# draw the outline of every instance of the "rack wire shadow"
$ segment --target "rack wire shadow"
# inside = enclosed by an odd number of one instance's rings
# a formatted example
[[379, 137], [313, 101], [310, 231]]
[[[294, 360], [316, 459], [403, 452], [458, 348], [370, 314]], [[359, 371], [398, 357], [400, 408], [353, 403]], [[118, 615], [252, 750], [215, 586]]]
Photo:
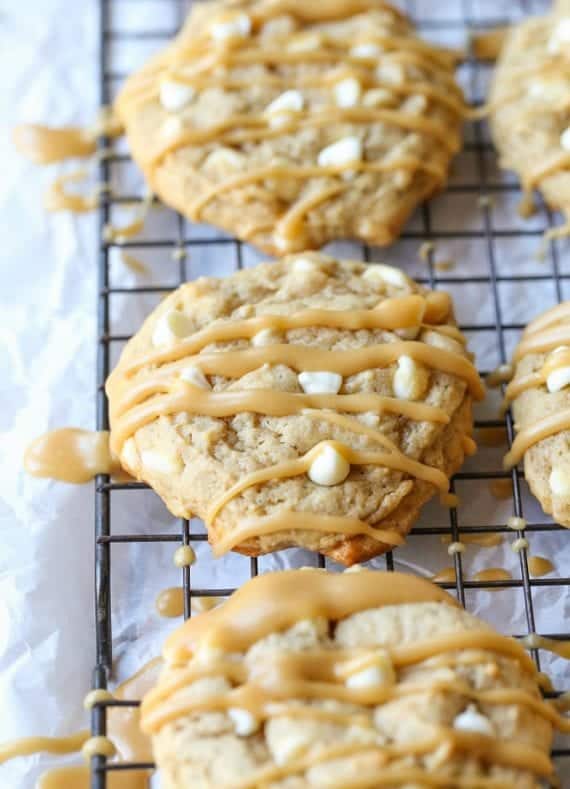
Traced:
[[[420, 209], [421, 226], [406, 229], [401, 241], [477, 240], [485, 251], [486, 273], [461, 279], [438, 274], [433, 251], [428, 252], [425, 275], [415, 278], [430, 287], [476, 285], [490, 289], [492, 318], [485, 323], [461, 326], [471, 336], [483, 332], [493, 334], [500, 364], [508, 361], [507, 333], [522, 331], [524, 323], [505, 321], [499, 292], [502, 283], [519, 283], [531, 289], [538, 282], [552, 282], [557, 302], [564, 298], [564, 285], [570, 274], [562, 271], [559, 244], [551, 241], [543, 272], [502, 274], [497, 262], [496, 241], [526, 237], [540, 239], [545, 227], [497, 227], [493, 218], [493, 200], [519, 192], [518, 183], [493, 181], [488, 158], [493, 151], [481, 122], [473, 122], [464, 151], [474, 158], [476, 172], [468, 181], [448, 185], [448, 194], [480, 196], [482, 227], [473, 229], [464, 227], [442, 230], [435, 228], [429, 203]], [[115, 482], [105, 475], [97, 477], [95, 492], [95, 561], [96, 661], [92, 685], [98, 688], [107, 686], [113, 658], [111, 600], [111, 557], [113, 546], [122, 543], [172, 543], [187, 545], [204, 541], [206, 536], [193, 530], [189, 521], [180, 519], [177, 532], [138, 534], [117, 532], [112, 520], [112, 498], [117, 491], [129, 491], [133, 496], [147, 487], [140, 483]], [[141, 198], [137, 196], [104, 194], [99, 211], [97, 397], [97, 428], [104, 431], [110, 427], [104, 384], [111, 367], [112, 347], [128, 339], [128, 335], [111, 332], [110, 299], [115, 294], [159, 294], [173, 290], [173, 284], [124, 287], [114, 287], [110, 277], [110, 255], [115, 244], [105, 241], [104, 229], [110, 219], [112, 207]], [[110, 51], [140, 40], [165, 44], [176, 30], [132, 29], [114, 24], [116, 8], [137, 1], [143, 4], [157, 0], [100, 0], [100, 104], [110, 104], [111, 86], [123, 80], [127, 73], [115, 67]], [[529, 571], [527, 549], [520, 552], [519, 578], [486, 582], [467, 580], [460, 552], [453, 557], [456, 580], [440, 584], [456, 593], [462, 604], [467, 604], [469, 590], [492, 589], [514, 589], [522, 593], [527, 633], [536, 633], [536, 609], [532, 591], [545, 586], [570, 588], [570, 577], [532, 578]], [[450, 0], [449, 6], [459, 10], [452, 18], [444, 18], [436, 11], [439, 4], [418, 0], [407, 0], [401, 4], [422, 32], [479, 30], [496, 26], [499, 20], [476, 13], [477, 0]], [[176, 231], [171, 237], [123, 243], [122, 248], [136, 247], [157, 250], [183, 250], [178, 256], [178, 283], [187, 281], [186, 255], [191, 251], [221, 245], [232, 248], [238, 269], [244, 265], [244, 246], [236, 240], [188, 233], [186, 220], [176, 215]], [[513, 515], [527, 519], [526, 531], [516, 535], [554, 533], [562, 528], [545, 520], [527, 517], [522, 487], [523, 475], [519, 469], [507, 472], [478, 469], [458, 473], [452, 482], [452, 492], [457, 482], [506, 479], [512, 483]], [[153, 769], [152, 763], [108, 763], [103, 756], [92, 759], [92, 789], [105, 789], [111, 771]], [[196, 588], [191, 581], [191, 570], [187, 566], [181, 570], [185, 617], [190, 616], [193, 597], [226, 596], [234, 589]], [[439, 535], [458, 542], [463, 531], [456, 509], [449, 510], [449, 523], [417, 531], [419, 535]], [[139, 700], [126, 701], [109, 701], [96, 706], [92, 713], [92, 734], [105, 735], [108, 706], [137, 706]], [[100, 160], [100, 181], [108, 184], [114, 170], [130, 160], [127, 154], [115, 153]], [[467, 88], [472, 100], [480, 101], [478, 76], [485, 65], [470, 57], [466, 65], [468, 71]], [[504, 419], [488, 418], [476, 421], [476, 428], [505, 428], [509, 446], [513, 439], [513, 424], [509, 413]], [[505, 525], [469, 524], [470, 534], [513, 534]], [[184, 0], [160, 0], [175, 8], [179, 23], [187, 9]], [[534, 3], [511, 3], [513, 12], [540, 10]], [[555, 761], [570, 758], [570, 747], [557, 747], [552, 753]], [[369, 261], [375, 258], [375, 250], [362, 246], [362, 260]], [[252, 577], [258, 573], [258, 559], [251, 558], [248, 569]], [[543, 206], [542, 211], [547, 227], [553, 226], [552, 214]], [[570, 639], [570, 632], [541, 634], [558, 639]], [[394, 570], [394, 558], [390, 552], [385, 557], [386, 570]], [[540, 651], [532, 650], [533, 658], [540, 669]], [[109, 140], [100, 140], [101, 147], [108, 147]], [[319, 566], [326, 566], [323, 557], [318, 557]]]

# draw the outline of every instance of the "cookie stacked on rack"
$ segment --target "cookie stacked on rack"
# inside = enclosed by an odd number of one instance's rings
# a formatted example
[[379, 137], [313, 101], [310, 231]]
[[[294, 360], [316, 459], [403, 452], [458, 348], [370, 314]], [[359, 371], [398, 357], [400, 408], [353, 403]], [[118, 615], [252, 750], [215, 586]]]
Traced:
[[235, 273], [225, 279], [203, 278], [183, 286], [163, 301], [127, 346], [107, 385], [110, 406], [112, 448], [129, 474], [152, 485], [177, 517], [200, 516], [206, 521], [210, 541], [217, 555], [232, 548], [253, 556], [293, 545], [314, 549], [346, 564], [362, 561], [401, 543], [424, 503], [436, 493], [447, 496], [450, 476], [473, 449], [471, 404], [483, 395], [483, 387], [454, 318], [448, 294], [423, 289], [397, 269], [383, 265], [338, 260], [316, 253], [305, 253]]
[[321, 246], [331, 239], [352, 238], [379, 245], [393, 242], [414, 207], [445, 184], [450, 160], [460, 146], [465, 103], [453, 75], [457, 54], [419, 40], [405, 15], [386, 3], [370, 0], [303, 2], [299, 0], [219, 0], [195, 4], [181, 32], [165, 50], [127, 81], [115, 105], [126, 131], [133, 156], [144, 172], [150, 187], [163, 201], [195, 221], [211, 222], [275, 255]]

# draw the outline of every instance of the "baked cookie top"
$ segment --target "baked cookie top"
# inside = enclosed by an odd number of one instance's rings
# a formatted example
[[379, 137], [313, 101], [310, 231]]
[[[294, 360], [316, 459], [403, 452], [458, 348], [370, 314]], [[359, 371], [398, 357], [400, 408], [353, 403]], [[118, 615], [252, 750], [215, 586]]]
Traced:
[[164, 789], [274, 787], [330, 787], [427, 786], [531, 789], [553, 772], [549, 756], [553, 725], [561, 718], [540, 696], [535, 666], [520, 644], [493, 631], [488, 625], [461, 609], [453, 598], [430, 582], [403, 574], [365, 571], [336, 574], [310, 568], [262, 575], [248, 582], [223, 605], [184, 624], [168, 640], [164, 649], [165, 667], [157, 685], [143, 700], [141, 716], [142, 729], [153, 737], [153, 748]]
[[512, 402], [517, 436], [505, 460], [509, 468], [524, 458], [526, 480], [546, 512], [552, 514], [558, 523], [570, 527], [570, 300], [547, 311], [528, 325], [513, 356], [513, 378], [506, 390], [506, 403]]
[[531, 193], [533, 189], [540, 189], [549, 205], [565, 214], [566, 224], [556, 230], [555, 235], [568, 234], [570, 218], [570, 4], [560, 2], [548, 15], [526, 20], [509, 31], [497, 66], [490, 94], [490, 119], [494, 139], [500, 154], [502, 167], [517, 171], [526, 194], [523, 211], [532, 211]]
[[465, 102], [452, 74], [456, 55], [419, 40], [404, 15], [380, 0], [322, 0], [312, 3], [299, 0], [216, 0], [194, 4], [186, 24], [173, 42], [125, 84], [115, 108], [125, 127], [134, 158], [143, 170], [152, 191], [193, 220], [213, 223], [275, 255], [321, 246], [330, 240], [348, 236], [381, 245], [392, 241], [415, 206], [445, 182], [450, 159], [458, 149]]
[[184, 285], [162, 302], [128, 343], [107, 385], [110, 404], [112, 448], [130, 474], [149, 483], [177, 516], [204, 518], [215, 553], [236, 549], [253, 555], [297, 544], [324, 552], [347, 564], [364, 559], [402, 542], [424, 502], [436, 492], [447, 493], [449, 476], [472, 448], [471, 397], [482, 397], [482, 386], [454, 319], [449, 295], [422, 289], [400, 271], [388, 266], [336, 260], [314, 252], [240, 271], [224, 279], [204, 278]]

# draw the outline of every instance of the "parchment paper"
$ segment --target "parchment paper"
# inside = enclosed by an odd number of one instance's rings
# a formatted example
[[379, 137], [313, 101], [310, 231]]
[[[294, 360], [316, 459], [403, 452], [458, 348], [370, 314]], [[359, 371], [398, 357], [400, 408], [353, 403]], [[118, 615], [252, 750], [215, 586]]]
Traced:
[[[8, 137], [14, 122], [88, 122], [94, 118], [97, 99], [97, 3], [93, 0], [34, 0], [34, 4], [4, 1], [0, 19], [4, 82], [0, 97], [2, 168], [0, 203], [3, 222], [0, 337], [2, 347], [0, 485], [1, 548], [0, 553], [0, 741], [30, 734], [67, 734], [87, 723], [80, 703], [89, 686], [94, 659], [93, 598], [93, 485], [78, 487], [29, 478], [21, 472], [21, 457], [30, 440], [47, 429], [68, 425], [94, 427], [96, 261], [96, 217], [45, 214], [41, 196], [58, 168], [40, 170], [16, 156]], [[171, 564], [175, 544], [113, 545], [113, 632], [117, 679], [125, 677], [159, 651], [165, 634], [176, 625], [155, 615], [153, 602], [160, 589], [181, 583], [180, 573]], [[490, 283], [465, 284], [461, 279], [490, 273], [485, 239], [438, 240], [437, 259], [458, 261], [456, 268], [436, 275], [457, 280], [444, 286], [453, 293], [462, 324], [495, 324], [494, 306]], [[415, 532], [395, 555], [396, 568], [429, 575], [452, 563], [438, 536], [420, 536], [421, 527], [449, 525], [448, 512], [434, 502], [427, 507]], [[122, 533], [178, 532], [176, 523], [153, 492], [112, 494], [113, 529]], [[177, 24], [177, 2], [162, 0], [117, 0], [111, 20], [114, 30], [170, 30]], [[507, 634], [527, 632], [521, 589], [497, 592], [468, 592], [467, 606]], [[524, 322], [557, 300], [553, 282], [500, 283], [499, 292], [503, 323]], [[446, 192], [430, 203], [433, 232], [483, 228], [484, 215], [475, 192]], [[504, 523], [513, 510], [510, 501], [496, 501], [485, 482], [458, 482], [460, 526]], [[128, 250], [149, 265], [147, 274], [134, 274], [112, 253], [112, 285], [177, 285], [178, 267], [169, 250]], [[199, 544], [191, 581], [196, 588], [237, 586], [249, 577], [249, 559], [231, 555], [214, 562], [206, 544]], [[552, 263], [537, 261], [538, 238], [506, 238], [494, 241], [495, 265], [499, 274], [543, 273]], [[552, 634], [568, 629], [569, 599], [563, 587], [533, 587], [537, 631]], [[157, 301], [156, 295], [114, 295], [111, 301], [112, 333], [131, 333]], [[441, 29], [428, 31], [429, 36], [456, 46], [464, 41], [464, 32], [447, 24], [462, 19], [463, 5], [459, 0], [437, 3], [415, 2], [418, 17], [443, 20]], [[191, 249], [186, 269], [189, 278], [205, 273], [227, 274], [236, 267], [234, 246], [221, 244]], [[463, 559], [466, 577], [485, 567], [504, 566], [520, 579], [519, 559], [510, 548], [514, 533], [499, 548], [469, 548]], [[549, 534], [530, 533], [531, 552], [553, 559], [558, 577], [567, 575], [570, 567], [570, 537], [566, 531]], [[52, 759], [31, 757], [0, 766], [0, 787], [29, 789]], [[490, 221], [499, 229], [545, 227], [544, 211], [524, 223], [516, 213], [517, 194], [495, 194]], [[428, 266], [417, 258], [421, 237], [373, 253], [373, 259], [400, 264], [412, 276], [426, 276]], [[141, 41], [112, 42], [113, 70], [125, 71], [142, 62], [161, 42], [147, 38]], [[519, 5], [505, 0], [472, 2], [473, 21], [501, 22], [520, 13]], [[470, 333], [481, 369], [491, 370], [500, 360], [495, 331]], [[175, 215], [164, 209], [154, 209], [142, 237], [154, 240], [176, 237]], [[123, 195], [142, 195], [142, 183], [134, 165], [114, 167], [113, 187]], [[260, 571], [316, 562], [312, 555], [294, 550], [259, 559]], [[458, 157], [451, 183], [457, 186], [477, 178], [477, 153], [466, 151]], [[500, 470], [501, 450], [483, 447], [464, 469]], [[562, 688], [570, 684], [568, 664], [542, 653], [544, 667]], [[485, 155], [488, 183], [506, 182], [512, 177], [498, 172], [493, 155]], [[524, 513], [529, 520], [545, 520], [536, 502], [525, 492]], [[208, 227], [186, 227], [187, 238], [225, 238]], [[479, 418], [496, 418], [497, 393], [477, 409]], [[560, 271], [570, 273], [569, 245], [558, 245]], [[335, 253], [360, 257], [360, 247], [342, 243], [330, 248]], [[480, 96], [485, 84], [472, 85], [467, 68], [460, 69], [460, 79]], [[243, 264], [255, 264], [263, 256], [245, 247]], [[504, 332], [507, 353], [517, 341], [517, 331]], [[130, 219], [129, 209], [114, 209], [114, 221]], [[422, 234], [420, 212], [407, 227]], [[372, 563], [384, 568], [384, 558]]]

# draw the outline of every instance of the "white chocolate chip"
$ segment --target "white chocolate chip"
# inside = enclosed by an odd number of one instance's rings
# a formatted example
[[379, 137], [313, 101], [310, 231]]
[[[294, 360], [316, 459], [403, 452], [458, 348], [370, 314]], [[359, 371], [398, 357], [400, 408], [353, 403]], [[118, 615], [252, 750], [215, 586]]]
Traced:
[[360, 58], [375, 58], [379, 56], [382, 50], [377, 44], [371, 43], [361, 43], [354, 46], [349, 50], [349, 54], [353, 57]]
[[304, 392], [308, 394], [337, 394], [342, 386], [343, 380], [341, 375], [333, 372], [323, 371], [315, 371], [311, 372], [301, 372], [298, 376], [299, 383]]
[[252, 345], [259, 347], [277, 344], [282, 338], [278, 332], [269, 328], [266, 328], [261, 330], [252, 337], [251, 340]]
[[421, 94], [413, 94], [406, 99], [401, 108], [403, 111], [411, 114], [420, 115], [426, 110], [428, 102], [425, 96]]
[[177, 112], [184, 108], [194, 97], [196, 92], [193, 87], [184, 83], [178, 81], [166, 79], [161, 82], [159, 92], [160, 103], [164, 109], [170, 112]]
[[409, 341], [416, 339], [420, 331], [421, 327], [419, 326], [414, 326], [396, 330], [395, 332], [401, 339]]
[[570, 496], [570, 472], [566, 469], [559, 467], [553, 467], [549, 477], [549, 483], [551, 491], [555, 496], [564, 497]]
[[159, 134], [165, 140], [171, 140], [177, 138], [182, 132], [184, 128], [184, 125], [181, 118], [177, 115], [172, 115], [167, 117], [161, 126]]
[[357, 563], [347, 567], [344, 571], [344, 573], [353, 573], [360, 572], [364, 571], [364, 567], [361, 564]]
[[190, 365], [190, 366], [183, 368], [180, 374], [180, 378], [184, 381], [189, 383], [201, 389], [210, 390], [211, 386], [208, 380], [204, 374], [201, 368], [195, 365]]
[[453, 338], [434, 330], [428, 330], [423, 332], [421, 337], [422, 341], [431, 346], [462, 355], [464, 355], [465, 350], [463, 345]]
[[359, 102], [362, 91], [360, 82], [356, 79], [351, 77], [342, 80], [335, 84], [334, 89], [334, 95], [337, 106], [343, 108], [355, 107]]
[[139, 463], [139, 456], [135, 441], [133, 437], [129, 437], [124, 443], [120, 455], [123, 464], [132, 469], [137, 467]]
[[305, 274], [314, 273], [319, 270], [319, 266], [315, 262], [309, 258], [303, 257], [299, 257], [294, 260], [293, 265], [293, 269], [295, 273], [301, 274]]
[[144, 468], [161, 474], [169, 474], [181, 472], [182, 464], [179, 458], [173, 453], [160, 452], [156, 450], [143, 450], [141, 453], [141, 461]]
[[547, 388], [550, 393], [554, 393], [560, 391], [570, 384], [570, 366], [565, 366], [554, 370], [547, 376], [546, 383]]
[[392, 92], [384, 88], [377, 88], [366, 91], [363, 97], [363, 104], [368, 107], [375, 107], [392, 103], [394, 99]]
[[317, 161], [320, 167], [342, 167], [362, 160], [363, 152], [361, 140], [355, 136], [347, 136], [326, 147], [319, 152]]
[[465, 544], [459, 541], [451, 542], [448, 547], [448, 555], [452, 556], [459, 553], [464, 553], [465, 549]]
[[495, 730], [490, 720], [479, 712], [475, 705], [469, 705], [466, 709], [455, 718], [453, 722], [453, 728], [460, 731], [465, 731], [478, 733], [490, 736], [495, 736]]
[[365, 425], [373, 428], [379, 426], [380, 418], [378, 414], [371, 412], [367, 412], [360, 415], [359, 421]]
[[401, 64], [389, 62], [384, 62], [376, 70], [376, 75], [379, 81], [386, 84], [399, 85], [406, 81], [405, 71]]
[[224, 147], [220, 147], [210, 153], [204, 162], [204, 167], [209, 168], [221, 168], [233, 170], [238, 170], [242, 168], [244, 163], [244, 158], [242, 154], [230, 148]]
[[349, 675], [346, 680], [345, 683], [348, 688], [359, 689], [370, 688], [395, 684], [395, 674], [392, 662], [387, 652], [383, 651], [379, 651], [375, 656], [374, 663], [364, 668]]
[[239, 13], [232, 18], [225, 21], [221, 21], [213, 24], [211, 30], [212, 38], [217, 41], [222, 42], [232, 38], [246, 38], [250, 35], [252, 26], [251, 20], [247, 14], [243, 13]]
[[554, 54], [562, 51], [570, 42], [570, 17], [566, 17], [561, 19], [555, 26], [550, 36], [547, 47], [549, 53]]
[[345, 480], [350, 472], [350, 465], [343, 455], [333, 446], [326, 444], [321, 449], [312, 463], [308, 471], [309, 478], [316, 484], [324, 486], [333, 486], [339, 484]]
[[255, 733], [259, 728], [260, 724], [259, 720], [246, 709], [238, 708], [228, 708], [228, 714], [234, 725], [236, 734], [242, 737], [247, 737]]
[[526, 520], [523, 518], [515, 516], [511, 516], [507, 521], [507, 527], [513, 530], [517, 530], [519, 531], [525, 529], [527, 524]]
[[560, 137], [560, 141], [561, 147], [565, 150], [570, 152], [570, 127], [567, 127], [562, 133]]
[[386, 283], [399, 288], [409, 288], [409, 278], [401, 271], [394, 267], [382, 264], [369, 264], [366, 268], [362, 275], [366, 280]]
[[394, 395], [400, 399], [411, 400], [416, 400], [422, 397], [427, 389], [429, 382], [429, 374], [425, 367], [417, 363], [414, 359], [407, 355], [403, 355], [398, 360], [397, 367], [392, 381]]
[[284, 92], [277, 97], [270, 103], [266, 109], [266, 113], [298, 112], [302, 110], [304, 105], [304, 98], [301, 92], [297, 90], [292, 89]]
[[152, 336], [152, 342], [155, 347], [168, 346], [183, 338], [192, 332], [193, 326], [190, 320], [181, 312], [177, 310], [170, 310], [160, 317], [156, 322]]

